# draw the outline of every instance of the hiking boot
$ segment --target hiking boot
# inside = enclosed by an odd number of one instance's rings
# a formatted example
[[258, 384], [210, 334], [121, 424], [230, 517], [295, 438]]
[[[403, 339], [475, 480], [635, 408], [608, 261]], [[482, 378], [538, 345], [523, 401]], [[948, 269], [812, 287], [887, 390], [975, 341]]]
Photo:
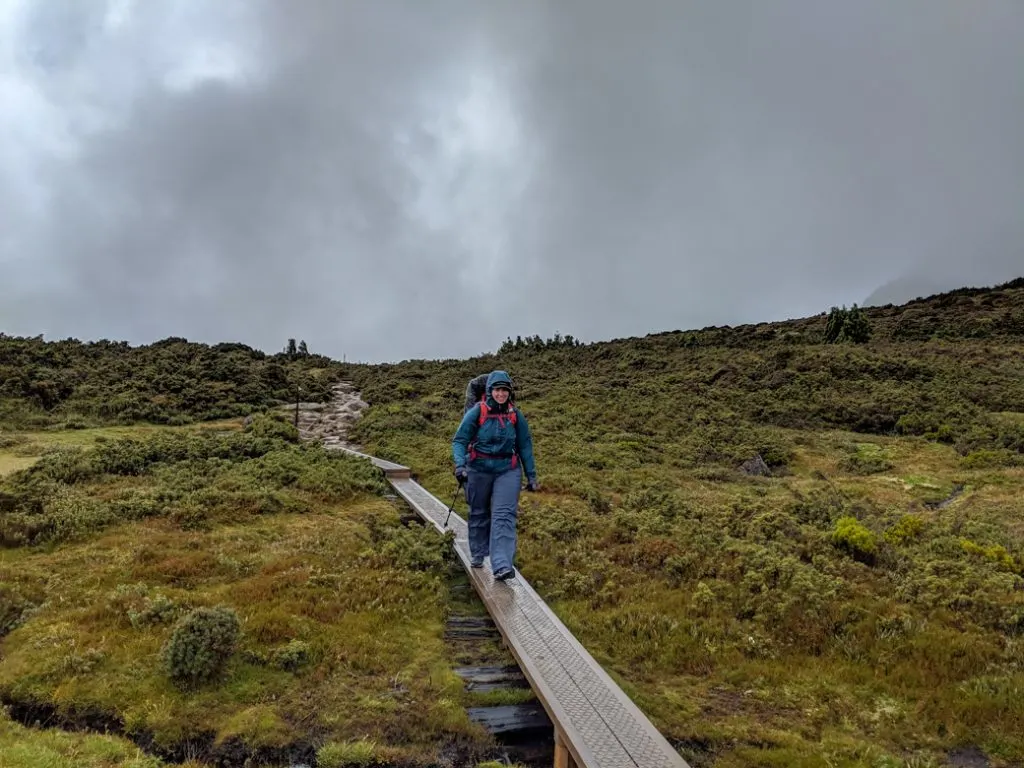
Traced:
[[494, 579], [497, 581], [504, 581], [513, 578], [515, 575], [515, 570], [512, 568], [507, 568], [499, 571], [494, 574]]

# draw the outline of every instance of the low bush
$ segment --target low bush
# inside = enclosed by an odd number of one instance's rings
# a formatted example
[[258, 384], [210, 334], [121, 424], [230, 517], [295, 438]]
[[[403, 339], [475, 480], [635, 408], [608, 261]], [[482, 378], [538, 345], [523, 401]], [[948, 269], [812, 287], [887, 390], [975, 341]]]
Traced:
[[237, 614], [230, 608], [219, 606], [212, 608], [199, 608], [190, 612], [175, 625], [172, 634], [162, 650], [162, 660], [166, 673], [177, 683], [189, 686], [211, 681], [220, 674], [235, 651], [241, 635], [240, 624]]
[[835, 528], [831, 536], [831, 540], [834, 545], [844, 550], [856, 558], [865, 560], [873, 558], [877, 549], [877, 539], [874, 533], [853, 517], [845, 516], [836, 521]]

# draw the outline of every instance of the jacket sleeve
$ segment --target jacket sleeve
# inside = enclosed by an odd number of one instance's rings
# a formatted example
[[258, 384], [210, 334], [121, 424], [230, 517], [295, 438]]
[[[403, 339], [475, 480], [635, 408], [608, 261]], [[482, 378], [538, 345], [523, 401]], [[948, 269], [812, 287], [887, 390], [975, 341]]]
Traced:
[[480, 405], [476, 405], [466, 412], [452, 441], [452, 455], [456, 467], [466, 466], [468, 459], [467, 453], [469, 445], [476, 435], [480, 410]]
[[532, 435], [527, 420], [521, 410], [517, 409], [516, 431], [517, 441], [517, 451], [523, 463], [524, 471], [528, 479], [536, 480], [536, 469], [533, 450]]

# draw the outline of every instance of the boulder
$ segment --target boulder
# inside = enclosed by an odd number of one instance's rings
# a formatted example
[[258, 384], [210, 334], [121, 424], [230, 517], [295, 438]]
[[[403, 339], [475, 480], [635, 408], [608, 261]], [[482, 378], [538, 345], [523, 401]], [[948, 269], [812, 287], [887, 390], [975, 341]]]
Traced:
[[758, 454], [742, 463], [740, 469], [743, 473], [750, 476], [771, 476], [771, 470], [761, 456]]

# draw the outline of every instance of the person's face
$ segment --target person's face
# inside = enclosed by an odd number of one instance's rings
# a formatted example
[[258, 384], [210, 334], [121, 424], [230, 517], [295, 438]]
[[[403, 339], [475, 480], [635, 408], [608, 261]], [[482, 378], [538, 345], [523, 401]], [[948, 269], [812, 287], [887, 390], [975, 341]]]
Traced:
[[510, 396], [510, 390], [503, 387], [496, 387], [492, 389], [492, 395], [495, 401], [499, 404], [505, 404], [508, 400]]

